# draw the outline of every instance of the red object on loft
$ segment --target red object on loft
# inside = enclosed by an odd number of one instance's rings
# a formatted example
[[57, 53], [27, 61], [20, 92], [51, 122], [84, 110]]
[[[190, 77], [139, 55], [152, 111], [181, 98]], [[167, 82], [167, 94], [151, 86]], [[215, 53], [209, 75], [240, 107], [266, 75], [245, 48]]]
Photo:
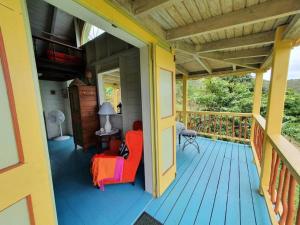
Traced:
[[74, 64], [82, 63], [82, 59], [78, 56], [66, 54], [67, 53], [58, 52], [54, 50], [48, 49], [47, 51], [47, 55], [48, 59], [53, 61], [61, 63]]
[[[136, 131], [132, 130], [127, 132], [125, 138], [125, 142], [129, 150], [129, 155], [127, 159], [124, 159], [123, 172], [122, 177], [120, 181], [110, 180], [105, 180], [102, 184], [127, 183], [134, 183], [135, 181], [136, 173], [142, 157], [143, 141], [143, 133], [140, 129]], [[108, 150], [103, 153], [95, 155], [92, 160], [92, 168], [94, 168], [93, 162], [94, 163], [98, 162], [96, 161], [98, 160], [93, 160], [94, 158], [103, 157], [101, 158], [113, 157], [117, 157], [119, 156], [118, 152], [114, 149], [110, 150]], [[101, 168], [101, 164], [97, 166], [98, 171], [91, 171], [93, 175], [98, 173], [100, 169], [105, 170], [104, 168]]]

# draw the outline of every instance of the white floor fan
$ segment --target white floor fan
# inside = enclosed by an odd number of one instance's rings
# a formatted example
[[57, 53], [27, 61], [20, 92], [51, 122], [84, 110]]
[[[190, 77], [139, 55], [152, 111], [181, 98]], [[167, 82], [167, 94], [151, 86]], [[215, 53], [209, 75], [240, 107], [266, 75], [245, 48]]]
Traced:
[[65, 120], [65, 116], [63, 112], [59, 110], [55, 110], [51, 111], [48, 115], [48, 118], [51, 123], [54, 123], [58, 125], [60, 130], [60, 136], [59, 136], [53, 139], [57, 141], [62, 141], [66, 140], [70, 138], [70, 136], [64, 136], [62, 132], [62, 126], [61, 126], [62, 124]]

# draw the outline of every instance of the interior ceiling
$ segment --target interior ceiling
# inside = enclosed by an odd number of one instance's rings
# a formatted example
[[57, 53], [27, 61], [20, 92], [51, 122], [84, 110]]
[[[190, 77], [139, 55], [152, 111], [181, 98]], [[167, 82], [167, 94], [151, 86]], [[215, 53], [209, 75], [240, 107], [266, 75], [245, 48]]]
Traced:
[[113, 84], [120, 85], [120, 72], [118, 71], [112, 71], [114, 72], [110, 72], [102, 75], [103, 77], [103, 82], [109, 84]]
[[76, 39], [74, 23], [74, 17], [56, 8], [42, 0], [27, 0], [27, 6], [32, 34], [36, 36], [51, 37], [55, 38], [64, 42], [71, 45], [76, 46]]
[[300, 0], [226, 0], [222, 1], [218, 0], [158, 0], [154, 1], [142, 0], [113, 0], [116, 4], [122, 7], [154, 33], [167, 40], [176, 50], [176, 57], [177, 73], [208, 75], [218, 73], [224, 69], [228, 74], [228, 67], [231, 67], [231, 72], [254, 71], [260, 68], [267, 69], [270, 65], [276, 28], [282, 25], [289, 25], [284, 38], [289, 39], [300, 38]]
[[[84, 62], [74, 64], [62, 61], [60, 62], [54, 60], [50, 60], [47, 55], [47, 51], [54, 51], [74, 56], [82, 57], [82, 51], [76, 49], [77, 47], [74, 19], [74, 17], [41, 0], [26, 0], [31, 30], [33, 36], [34, 46], [34, 50], [37, 64], [37, 68], [39, 75], [39, 79], [59, 81], [64, 81], [76, 78], [80, 78], [83, 74], [84, 70]], [[54, 44], [46, 40], [59, 42], [66, 45]], [[79, 24], [83, 24], [83, 22], [77, 19]], [[65, 46], [72, 46], [70, 48]]]

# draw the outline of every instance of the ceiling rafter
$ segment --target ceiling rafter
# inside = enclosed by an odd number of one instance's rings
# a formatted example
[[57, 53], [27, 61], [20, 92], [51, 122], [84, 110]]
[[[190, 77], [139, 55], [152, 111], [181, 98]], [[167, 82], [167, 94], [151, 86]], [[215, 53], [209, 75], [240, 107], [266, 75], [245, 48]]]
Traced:
[[[206, 53], [201, 53], [197, 54], [196, 51], [196, 47], [193, 45], [188, 44], [183, 42], [174, 42], [174, 47], [177, 51], [194, 56], [195, 55], [196, 55], [200, 58], [205, 59], [217, 61], [238, 66], [253, 69], [258, 69], [254, 66], [243, 64], [239, 64], [238, 62], [230, 61], [231, 58], [247, 58], [248, 55], [248, 57], [267, 56], [269, 52], [269, 49], [261, 48], [256, 49], [244, 50], [233, 52], [228, 52], [222, 53], [218, 52]], [[268, 52], [264, 51], [268, 50]]]
[[208, 73], [212, 73], [212, 70], [208, 64], [205, 60], [199, 58], [196, 53], [195, 51], [195, 47], [192, 45], [191, 45], [184, 43], [175, 43], [175, 46], [176, 50], [181, 52], [185, 54], [191, 55], [195, 61], [203, 67]]
[[205, 53], [201, 53], [197, 54], [201, 57], [206, 58], [211, 58], [223, 60], [238, 59], [244, 58], [261, 57], [267, 56], [270, 54], [271, 50], [271, 48], [269, 47], [264, 47], [260, 48], [257, 48], [242, 50], [227, 52], [217, 52]]
[[234, 62], [240, 64], [248, 64], [246, 65], [253, 64], [259, 64], [264, 63], [264, 62], [266, 58], [267, 57], [253, 57], [251, 58], [247, 58], [235, 59], [231, 59], [230, 62]]
[[196, 46], [196, 51], [200, 53], [208, 52], [221, 51], [227, 50], [244, 47], [248, 47], [267, 44], [271, 44], [274, 43], [275, 35], [275, 31], [269, 31], [267, 32], [257, 33], [235, 38], [224, 39], [217, 41], [215, 41]]
[[220, 71], [211, 73], [213, 74], [203, 73], [194, 73], [189, 75], [189, 79], [194, 80], [192, 79], [197, 79], [209, 77], [217, 77], [232, 76], [244, 76], [246, 75], [257, 71], [257, 69], [247, 69], [243, 68], [245, 69], [236, 69], [236, 71], [231, 70], [225, 71]]
[[226, 29], [236, 27], [238, 27], [272, 19], [274, 19], [300, 13], [300, 0], [274, 0], [272, 1], [267, 1], [260, 4], [238, 10], [233, 12], [199, 21], [175, 28], [171, 29], [167, 31], [167, 40], [177, 40], [208, 33]]
[[178, 64], [176, 66], [176, 71], [177, 71], [182, 74], [187, 75], [189, 74], [189, 71], [188, 71], [182, 66]]
[[212, 69], [211, 68], [208, 64], [204, 59], [200, 59], [196, 54], [194, 55], [193, 56], [193, 57], [198, 64], [199, 64], [210, 74], [212, 73]]
[[148, 14], [154, 10], [158, 8], [165, 7], [169, 5], [173, 4], [180, 1], [181, 0], [137, 0], [133, 2], [133, 11], [136, 16], [140, 16]]
[[290, 40], [296, 40], [300, 38], [300, 14], [296, 14], [289, 24], [286, 29], [286, 30], [283, 35], [283, 39]]

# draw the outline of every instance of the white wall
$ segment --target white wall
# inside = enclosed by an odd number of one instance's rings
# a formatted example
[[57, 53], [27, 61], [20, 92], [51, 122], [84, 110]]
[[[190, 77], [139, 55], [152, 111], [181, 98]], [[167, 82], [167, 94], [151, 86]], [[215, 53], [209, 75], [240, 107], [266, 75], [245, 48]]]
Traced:
[[[66, 119], [64, 123], [62, 124], [63, 134], [67, 134], [72, 135], [71, 115], [69, 99], [64, 98], [62, 94], [62, 90], [67, 88], [67, 82], [63, 82], [51, 81], [39, 80], [43, 111], [46, 118], [46, 122], [47, 138], [50, 139], [55, 137], [59, 135], [59, 127], [55, 124], [51, 123], [48, 119], [48, 114], [53, 110], [58, 110], [62, 111], [65, 115]], [[55, 90], [55, 94], [51, 94], [52, 89], [54, 92]]]

